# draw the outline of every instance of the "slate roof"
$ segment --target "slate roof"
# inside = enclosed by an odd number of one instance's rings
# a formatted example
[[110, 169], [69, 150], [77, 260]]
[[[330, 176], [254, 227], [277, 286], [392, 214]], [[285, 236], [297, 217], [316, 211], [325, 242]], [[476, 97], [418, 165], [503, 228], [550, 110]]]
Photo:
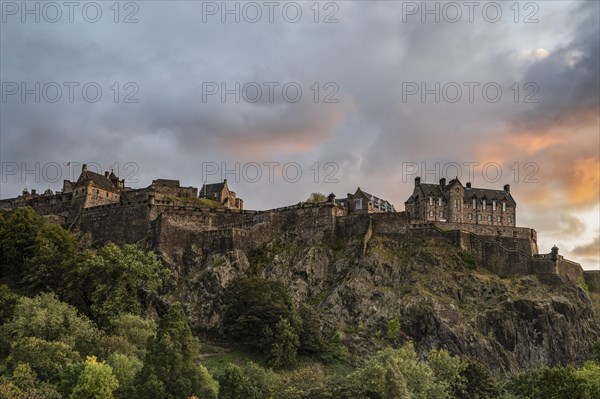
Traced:
[[84, 185], [88, 182], [92, 182], [96, 187], [108, 191], [117, 192], [116, 188], [113, 184], [106, 176], [86, 170], [81, 173], [81, 174], [78, 180], [77, 179], [76, 188]]
[[203, 185], [200, 191], [200, 195], [202, 195], [212, 193], [220, 193], [226, 185], [226, 181], [220, 183], [206, 184]]
[[[503, 190], [464, 187], [464, 202], [470, 202], [474, 195], [479, 201], [485, 197], [488, 200], [506, 201], [509, 204], [514, 206], [516, 203], [511, 194]], [[421, 184], [415, 188], [421, 191], [417, 194], [423, 198], [433, 197], [436, 198], [441, 196], [447, 199], [448, 197], [448, 189], [457, 184], [463, 184], [457, 179], [452, 179], [443, 188], [438, 184], [421, 183]], [[411, 204], [415, 199], [414, 192], [406, 202]]]
[[380, 209], [381, 209], [381, 205], [385, 205], [386, 209], [391, 209], [391, 211], [395, 211], [394, 206], [388, 201], [375, 196], [364, 191], [359, 188], [358, 189], [357, 191], [359, 191], [368, 199], [373, 203], [377, 203], [380, 205]]

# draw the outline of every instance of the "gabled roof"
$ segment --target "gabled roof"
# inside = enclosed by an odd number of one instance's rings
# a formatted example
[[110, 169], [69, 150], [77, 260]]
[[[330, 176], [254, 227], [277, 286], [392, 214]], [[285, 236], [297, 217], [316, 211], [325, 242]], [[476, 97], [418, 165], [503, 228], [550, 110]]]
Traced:
[[80, 187], [87, 184], [89, 182], [93, 183], [94, 186], [101, 189], [114, 192], [118, 191], [111, 181], [104, 175], [99, 174], [88, 170], [83, 170], [76, 183], [75, 187]]
[[356, 192], [355, 192], [354, 196], [361, 194], [367, 199], [372, 202], [385, 205], [390, 208], [394, 211], [395, 211], [394, 206], [388, 201], [375, 196], [366, 192], [362, 190], [358, 187]]
[[202, 195], [212, 193], [219, 193], [226, 187], [227, 183], [226, 179], [225, 181], [221, 182], [222, 183], [204, 184], [202, 187], [200, 191], [200, 195]]

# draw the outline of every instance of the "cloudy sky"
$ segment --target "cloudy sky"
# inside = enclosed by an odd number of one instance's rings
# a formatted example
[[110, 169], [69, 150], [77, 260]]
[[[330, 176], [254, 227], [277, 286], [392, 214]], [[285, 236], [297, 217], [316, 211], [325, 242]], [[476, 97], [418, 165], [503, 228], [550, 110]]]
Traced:
[[185, 185], [197, 186], [226, 177], [249, 209], [265, 209], [296, 203], [316, 191], [344, 196], [358, 187], [391, 201], [400, 211], [412, 188], [415, 175], [429, 182], [457, 176], [480, 187], [500, 187], [510, 183], [518, 205], [518, 225], [536, 228], [541, 252], [548, 252], [555, 243], [565, 255], [582, 263], [587, 268], [599, 268], [600, 236], [600, 153], [599, 3], [578, 1], [495, 2], [402, 2], [398, 1], [268, 2], [135, 1], [115, 3], [111, 1], [65, 3], [1, 1], [0, 62], [2, 97], [0, 116], [1, 198], [15, 197], [25, 188], [60, 190], [63, 179], [74, 177], [85, 161], [98, 171], [113, 169], [132, 187], [145, 187], [155, 178], [177, 178]]

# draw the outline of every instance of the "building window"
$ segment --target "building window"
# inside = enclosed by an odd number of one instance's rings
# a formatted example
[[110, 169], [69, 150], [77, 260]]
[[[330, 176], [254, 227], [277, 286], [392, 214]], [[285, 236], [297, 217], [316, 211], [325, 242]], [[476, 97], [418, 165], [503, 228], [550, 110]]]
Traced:
[[429, 217], [432, 218], [434, 217], [434, 215], [433, 211], [429, 211]]
[[429, 197], [429, 205], [432, 206], [433, 206], [433, 197]]
[[497, 222], [501, 222], [501, 217], [499, 216], [497, 216]]
[[509, 216], [507, 219], [508, 223], [512, 223], [512, 218]]
[[472, 215], [470, 212], [467, 216], [468, 220], [472, 220]]
[[480, 221], [482, 220], [482, 218], [481, 214], [478, 214], [477, 216], [477, 220]]
[[439, 217], [442, 218], [444, 218], [444, 214], [443, 211], [440, 211], [439, 213]]
[[482, 206], [485, 211], [486, 209], [486, 199], [483, 199], [482, 202]]
[[492, 216], [490, 215], [488, 215], [488, 222], [492, 222]]
[[505, 212], [506, 210], [506, 204], [504, 201], [502, 204], [502, 211]]
[[355, 202], [355, 209], [362, 209], [362, 199], [356, 199]]
[[442, 204], [442, 199], [440, 196], [438, 199], [438, 206], [440, 206], [441, 208]]
[[497, 201], [493, 200], [492, 205], [492, 210], [495, 211], [496, 211], [496, 202]]
[[475, 209], [476, 209], [476, 198], [473, 198], [472, 203], [472, 208]]

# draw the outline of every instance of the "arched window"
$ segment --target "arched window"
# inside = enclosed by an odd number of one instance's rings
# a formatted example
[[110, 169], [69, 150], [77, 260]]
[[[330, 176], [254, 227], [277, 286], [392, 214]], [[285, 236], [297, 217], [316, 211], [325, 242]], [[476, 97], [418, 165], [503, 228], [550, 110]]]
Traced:
[[429, 211], [429, 217], [433, 218], [434, 216], [434, 215], [433, 211]]

